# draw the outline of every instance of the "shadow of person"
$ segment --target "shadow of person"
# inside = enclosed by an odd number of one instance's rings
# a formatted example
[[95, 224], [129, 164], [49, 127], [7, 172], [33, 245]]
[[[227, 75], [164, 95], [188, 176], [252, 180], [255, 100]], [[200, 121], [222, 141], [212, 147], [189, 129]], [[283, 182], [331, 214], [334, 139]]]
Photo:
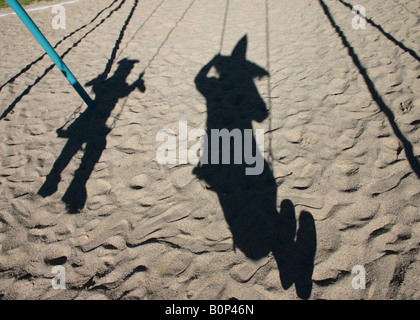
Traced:
[[135, 82], [130, 85], [127, 84], [126, 80], [130, 72], [138, 61], [124, 58], [118, 62], [118, 67], [113, 76], [108, 78], [104, 73], [85, 85], [92, 86], [95, 94], [95, 102], [96, 108], [87, 108], [65, 131], [62, 127], [57, 130], [58, 137], [69, 139], [68, 140], [60, 155], [56, 160], [44, 183], [38, 192], [43, 198], [51, 195], [57, 191], [58, 184], [61, 180], [61, 174], [75, 154], [80, 150], [84, 150], [84, 154], [81, 160], [81, 164], [75, 173], [72, 181], [62, 198], [70, 213], [77, 213], [84, 207], [87, 197], [86, 184], [94, 168], [106, 146], [106, 136], [112, 129], [106, 126], [106, 122], [119, 99], [126, 97], [137, 88], [142, 92], [146, 90], [143, 79], [143, 72]]
[[[277, 263], [283, 288], [288, 289], [294, 282], [299, 298], [308, 299], [312, 289], [313, 262], [316, 248], [315, 222], [309, 212], [301, 212], [299, 219], [299, 230], [296, 234], [297, 225], [294, 204], [289, 200], [284, 200], [281, 204], [279, 213], [277, 209], [277, 186], [273, 173], [260, 151], [264, 134], [255, 136], [252, 121], [260, 122], [268, 118], [269, 112], [252, 79], [269, 76], [267, 71], [253, 63], [246, 60], [247, 36], [245, 35], [238, 43], [230, 56], [217, 55], [199, 71], [195, 79], [196, 88], [206, 98], [207, 108], [206, 132], [202, 153], [198, 164], [192, 172], [200, 179], [205, 181], [207, 188], [216, 193], [233, 237], [234, 247], [240, 249], [249, 259], [258, 260], [272, 253]], [[213, 68], [219, 77], [208, 76]]]

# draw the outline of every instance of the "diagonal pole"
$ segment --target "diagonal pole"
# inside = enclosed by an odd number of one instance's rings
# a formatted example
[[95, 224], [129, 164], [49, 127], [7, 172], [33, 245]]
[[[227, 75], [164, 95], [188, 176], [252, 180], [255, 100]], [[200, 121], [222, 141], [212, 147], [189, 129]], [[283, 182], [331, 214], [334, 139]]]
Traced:
[[231, 0], [227, 0], [226, 3], [225, 8], [225, 12], [224, 16], [222, 32], [220, 45], [219, 54], [220, 54], [223, 47], [224, 38], [226, 26], [227, 18], [229, 9], [230, 1]]
[[267, 78], [267, 88], [268, 100], [267, 98], [268, 103], [269, 117], [268, 121], [269, 129], [268, 127], [269, 139], [269, 146], [268, 163], [273, 171], [273, 166], [274, 156], [272, 150], [272, 114], [273, 110], [272, 110], [271, 87], [271, 77], [270, 72], [271, 74], [270, 57], [270, 39], [269, 16], [269, 7], [268, 0], [265, 0], [265, 12], [266, 20], [265, 18], [266, 30], [266, 63], [267, 63], [266, 67], [269, 74]]
[[27, 13], [18, 2], [17, 0], [6, 0], [10, 6], [15, 12], [32, 34], [38, 42], [50, 57], [81, 97], [88, 106], [89, 107], [94, 108], [95, 104], [65, 64], [39, 29], [32, 20]]

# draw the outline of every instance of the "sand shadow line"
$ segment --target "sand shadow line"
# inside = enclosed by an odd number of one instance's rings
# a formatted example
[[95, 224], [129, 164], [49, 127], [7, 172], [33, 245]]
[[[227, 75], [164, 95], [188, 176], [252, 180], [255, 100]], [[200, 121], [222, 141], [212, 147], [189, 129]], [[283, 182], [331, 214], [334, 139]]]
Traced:
[[[75, 30], [70, 33], [57, 42], [53, 47], [55, 49], [63, 42], [91, 24], [106, 10], [114, 5], [118, 0], [114, 0], [111, 4], [104, 8], [99, 12], [97, 14], [91, 21]], [[7, 85], [12, 83], [23, 74], [25, 73], [33, 66], [43, 59], [47, 54], [45, 53], [39, 57], [26, 66], [20, 71], [0, 86], [0, 92]]]
[[[388, 33], [383, 29], [381, 25], [376, 24], [372, 19], [365, 17], [363, 17], [368, 23], [379, 30], [385, 37], [396, 45], [400, 48], [405, 52], [409, 53], [412, 57], [418, 61], [420, 61], [420, 58], [414, 50], [407, 47], [401, 42], [395, 39], [392, 35]], [[338, 1], [351, 10], [353, 9], [353, 5], [342, 0]]]
[[408, 139], [403, 134], [395, 121], [395, 117], [391, 109], [387, 106], [378, 92], [373, 82], [368, 75], [366, 70], [363, 66], [353, 48], [348, 41], [340, 27], [336, 23], [329, 10], [323, 0], [318, 0], [326, 16], [340, 38], [343, 44], [347, 49], [349, 55], [352, 59], [355, 66], [357, 67], [365, 82], [373, 99], [377, 104], [382, 112], [386, 115], [394, 133], [402, 144], [408, 161], [413, 171], [414, 171], [418, 178], [420, 178], [420, 164], [418, 158], [414, 154], [412, 145]]
[[[8, 107], [2, 114], [0, 117], [0, 120], [4, 119], [14, 108], [21, 100], [25, 96], [29, 93], [32, 88], [36, 85], [54, 68], [55, 64], [51, 65], [45, 69], [44, 73], [40, 76], [20, 94]], [[112, 14], [121, 9], [122, 5], [124, 4], [126, 0], [121, 0], [119, 6], [114, 9], [104, 18], [95, 26], [85, 34], [76, 42], [63, 53], [60, 57], [62, 59], [73, 49], [79, 45], [87, 36], [95, 30], [107, 20], [112, 16]], [[37, 59], [38, 61], [34, 62], [34, 64], [42, 59], [46, 54], [43, 55], [43, 56]], [[28, 71], [32, 65], [28, 67]], [[17, 78], [16, 77], [12, 82]]]

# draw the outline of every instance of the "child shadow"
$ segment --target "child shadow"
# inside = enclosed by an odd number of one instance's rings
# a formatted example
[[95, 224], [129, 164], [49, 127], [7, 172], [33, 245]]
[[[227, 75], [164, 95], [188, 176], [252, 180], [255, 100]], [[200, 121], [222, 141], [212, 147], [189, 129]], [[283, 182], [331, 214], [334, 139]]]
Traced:
[[[192, 172], [200, 179], [205, 181], [208, 189], [216, 193], [232, 235], [235, 248], [239, 248], [249, 259], [258, 260], [272, 253], [277, 263], [283, 288], [288, 289], [294, 284], [299, 297], [303, 299], [309, 298], [312, 290], [312, 277], [316, 243], [315, 223], [311, 214], [305, 211], [299, 215], [299, 229], [296, 233], [297, 224], [294, 204], [289, 200], [282, 201], [279, 213], [277, 209], [277, 184], [270, 168], [259, 149], [253, 131], [252, 121], [260, 122], [268, 117], [269, 112], [252, 79], [269, 76], [267, 71], [253, 63], [246, 60], [247, 36], [244, 36], [238, 43], [230, 56], [217, 55], [206, 65], [201, 70], [195, 78], [195, 83], [198, 90], [206, 99], [207, 109], [206, 136], [203, 150], [198, 164]], [[239, 145], [237, 139], [230, 139], [229, 148], [223, 142], [217, 147], [212, 147], [216, 139], [220, 141], [219, 136], [214, 136], [214, 132], [224, 130], [240, 132], [243, 138]], [[247, 162], [246, 148], [252, 151], [255, 161], [254, 167]], [[213, 67], [219, 77], [209, 77], [209, 73]], [[231, 159], [229, 163], [222, 163], [227, 151]], [[246, 139], [247, 132], [252, 132], [251, 138]], [[262, 164], [260, 170], [256, 170], [258, 162]], [[238, 151], [242, 161], [238, 161]]]
[[65, 204], [69, 213], [77, 213], [84, 207], [87, 199], [86, 184], [93, 170], [95, 165], [99, 160], [103, 151], [106, 147], [106, 137], [112, 129], [106, 126], [106, 122], [119, 99], [126, 97], [137, 88], [142, 92], [146, 91], [142, 73], [136, 81], [129, 86], [126, 81], [137, 60], [129, 60], [125, 58], [118, 62], [119, 65], [113, 76], [107, 78], [105, 72], [86, 84], [93, 87], [96, 108], [87, 108], [65, 131], [62, 127], [57, 130], [58, 137], [68, 139], [60, 155], [56, 160], [44, 183], [38, 192], [43, 198], [51, 195], [57, 191], [58, 185], [61, 180], [61, 174], [76, 153], [80, 150], [84, 150], [84, 154], [81, 161], [79, 168], [75, 171], [73, 179], [62, 198], [62, 200]]

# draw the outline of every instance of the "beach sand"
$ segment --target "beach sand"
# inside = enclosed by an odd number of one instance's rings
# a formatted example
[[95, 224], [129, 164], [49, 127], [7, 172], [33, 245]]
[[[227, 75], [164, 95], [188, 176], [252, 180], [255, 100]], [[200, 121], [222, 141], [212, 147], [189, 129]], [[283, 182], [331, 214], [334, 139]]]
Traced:
[[[0, 157], [0, 299], [420, 299], [420, 186], [419, 181], [420, 127], [420, 11], [418, 1], [330, 0], [257, 1], [253, 0], [179, 0], [175, 1], [85, 0], [66, 5], [66, 29], [54, 30], [50, 24], [55, 15], [50, 8], [29, 13], [79, 81], [104, 112], [93, 127], [84, 103], [15, 14], [0, 17]], [[247, 53], [245, 58], [270, 76], [248, 77], [266, 108], [265, 117], [246, 120], [249, 128], [264, 129], [265, 178], [244, 181], [217, 172], [202, 178], [194, 172], [194, 163], [160, 164], [155, 154], [163, 142], [155, 140], [159, 130], [171, 130], [179, 137], [179, 121], [187, 122], [188, 130], [205, 129], [214, 115], [209, 106], [223, 107], [215, 97], [199, 91], [197, 75], [219, 52], [229, 60], [235, 47]], [[351, 6], [357, 4], [366, 8], [366, 29], [353, 29]], [[55, 290], [52, 286], [54, 265], [64, 266], [66, 290]], [[363, 266], [366, 278], [365, 289], [355, 287], [355, 266]], [[243, 99], [238, 94], [232, 103], [240, 107]], [[267, 214], [271, 199], [275, 208]]]

